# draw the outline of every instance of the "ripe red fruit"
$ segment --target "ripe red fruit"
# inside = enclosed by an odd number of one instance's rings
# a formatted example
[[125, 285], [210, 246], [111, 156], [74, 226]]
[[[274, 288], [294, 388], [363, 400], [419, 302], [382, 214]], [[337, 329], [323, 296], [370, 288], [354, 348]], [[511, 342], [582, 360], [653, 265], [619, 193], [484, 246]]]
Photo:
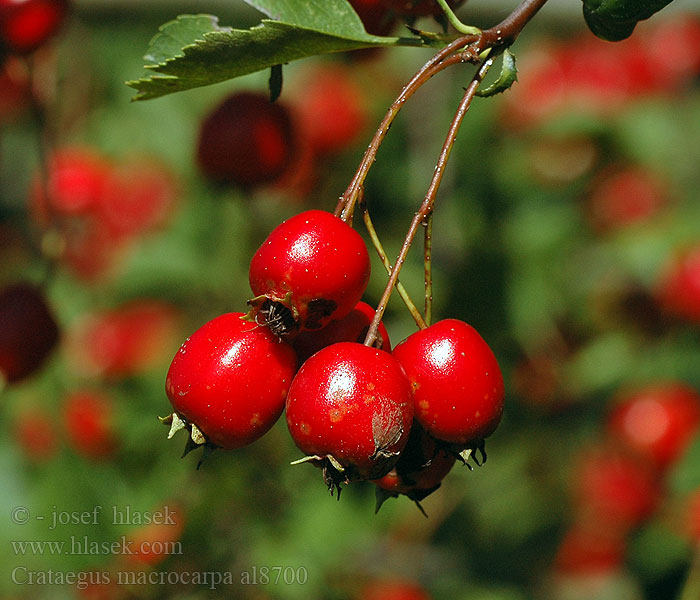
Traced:
[[321, 154], [337, 152], [345, 149], [356, 141], [367, 123], [368, 115], [364, 92], [355, 80], [348, 66], [340, 63], [325, 63], [305, 73], [299, 85], [298, 99], [295, 105], [300, 134], [305, 137], [314, 152]]
[[111, 169], [102, 193], [99, 198], [98, 212], [108, 228], [118, 237], [129, 237], [147, 232], [166, 223], [173, 211], [177, 200], [177, 185], [175, 177], [164, 165], [147, 158], [133, 158]]
[[72, 392], [64, 399], [63, 410], [63, 420], [68, 442], [77, 453], [92, 459], [103, 459], [112, 455], [117, 446], [117, 438], [114, 428], [114, 410], [111, 398], [102, 392], [87, 389]]
[[[398, 14], [414, 16], [438, 16], [444, 13], [438, 3], [434, 0], [380, 0], [385, 7], [394, 11]], [[467, 0], [448, 0], [447, 4], [453, 9], [458, 7], [463, 4]]]
[[360, 18], [367, 32], [373, 35], [382, 36], [386, 36], [390, 34], [396, 24], [396, 18], [383, 4], [382, 0], [349, 0], [349, 2]]
[[661, 469], [669, 468], [683, 453], [700, 428], [700, 395], [688, 385], [676, 382], [651, 385], [627, 392], [620, 396], [616, 405], [609, 414], [607, 428], [613, 438], [638, 454], [645, 460]]
[[30, 193], [31, 203], [35, 218], [43, 226], [54, 222], [56, 218], [83, 216], [95, 213], [101, 197], [106, 189], [111, 166], [103, 156], [92, 148], [67, 147], [56, 151], [49, 161], [46, 182], [44, 182], [41, 173], [36, 174]]
[[381, 478], [373, 481], [377, 487], [377, 500], [376, 511], [378, 511], [384, 501], [390, 497], [396, 497], [401, 494], [405, 495], [416, 503], [419, 509], [424, 512], [420, 504], [422, 500], [440, 487], [442, 481], [452, 468], [456, 460], [455, 454], [444, 448], [418, 424], [414, 423], [412, 427], [409, 439], [394, 468]]
[[[354, 307], [350, 313], [341, 319], [331, 321], [324, 329], [309, 331], [302, 331], [292, 339], [292, 345], [297, 354], [300, 364], [307, 360], [311, 355], [325, 347], [338, 342], [356, 342], [363, 343], [376, 310], [365, 302], [361, 301]], [[391, 353], [391, 346], [388, 333], [384, 324], [380, 321], [378, 333], [381, 344], [380, 349]]]
[[17, 444], [31, 460], [38, 462], [46, 461], [55, 455], [58, 445], [56, 430], [54, 421], [45, 411], [38, 408], [30, 408], [20, 413], [16, 418], [13, 424], [13, 430], [14, 438]]
[[644, 168], [632, 166], [609, 171], [596, 180], [588, 200], [589, 217], [595, 226], [604, 231], [611, 230], [647, 221], [660, 211], [669, 201], [667, 185], [657, 176]]
[[431, 600], [431, 597], [424, 588], [417, 583], [406, 579], [390, 578], [373, 581], [365, 586], [357, 597], [357, 600]]
[[272, 427], [283, 411], [286, 394], [296, 369], [296, 357], [291, 347], [280, 340], [268, 329], [242, 319], [244, 313], [227, 313], [208, 322], [192, 334], [183, 344], [173, 359], [166, 378], [166, 393], [175, 411], [167, 421], [171, 426], [171, 435], [180, 428], [189, 428], [191, 447], [205, 444], [209, 447], [236, 448], [252, 443]]
[[413, 407], [407, 382], [398, 363], [389, 353], [354, 342], [341, 342], [320, 350], [305, 362], [295, 377], [290, 388], [286, 404], [286, 418], [290, 433], [297, 447], [307, 455], [305, 459], [323, 468], [324, 478], [332, 494], [335, 488], [340, 492], [340, 483], [363, 479], [376, 479], [386, 474], [395, 464], [409, 437], [413, 414]]
[[66, 18], [69, 8], [69, 2], [65, 0], [0, 0], [0, 43], [5, 50], [15, 54], [29, 54], [41, 46], [51, 37], [55, 34]]
[[75, 370], [83, 375], [107, 377], [125, 377], [141, 373], [158, 364], [176, 347], [176, 335], [178, 331], [181, 315], [175, 307], [162, 301], [150, 299], [137, 299], [110, 310], [85, 316], [73, 329], [69, 334], [67, 348]]
[[216, 182], [250, 187], [270, 183], [280, 178], [286, 170], [294, 154], [294, 134], [292, 121], [285, 105], [270, 102], [268, 95], [252, 92], [238, 92], [229, 96], [204, 118], [200, 128], [197, 149], [197, 162], [203, 174]]
[[600, 447], [582, 452], [576, 459], [572, 472], [572, 498], [578, 517], [586, 521], [596, 523], [612, 532], [627, 533], [630, 529], [639, 525], [652, 515], [661, 497], [661, 489], [655, 468], [634, 456], [615, 451], [613, 447]]
[[41, 367], [59, 340], [59, 328], [41, 290], [27, 283], [18, 283], [7, 287], [0, 291], [0, 383], [13, 383], [30, 376]]
[[298, 329], [320, 329], [332, 319], [340, 319], [347, 315], [361, 299], [370, 277], [370, 258], [363, 239], [353, 228], [331, 213], [319, 210], [309, 210], [292, 217], [274, 229], [252, 258], [249, 271], [250, 286], [256, 297], [249, 302], [257, 311], [262, 310], [268, 324], [277, 334], [286, 334]]
[[462, 448], [483, 448], [483, 441], [494, 432], [501, 419], [504, 399], [504, 385], [502, 375], [495, 357], [489, 346], [471, 326], [457, 319], [445, 319], [413, 334], [394, 348], [393, 354], [401, 365], [410, 383], [415, 406], [416, 420], [434, 437]]
[[660, 281], [657, 292], [661, 306], [668, 314], [700, 324], [700, 245], [696, 245], [673, 257], [668, 263]]
[[620, 568], [624, 562], [626, 550], [625, 545], [625, 537], [600, 527], [585, 523], [574, 523], [565, 534], [557, 550], [554, 563], [556, 571], [561, 574], [572, 575], [607, 573], [612, 572]]

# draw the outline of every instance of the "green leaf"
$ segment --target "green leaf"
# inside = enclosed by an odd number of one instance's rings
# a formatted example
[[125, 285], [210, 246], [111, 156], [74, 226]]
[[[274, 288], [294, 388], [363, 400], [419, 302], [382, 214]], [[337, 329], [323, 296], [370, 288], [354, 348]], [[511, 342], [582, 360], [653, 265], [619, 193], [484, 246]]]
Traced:
[[584, 0], [583, 7], [583, 14], [589, 28], [596, 36], [609, 41], [620, 41], [630, 36], [639, 21], [647, 19], [670, 3], [673, 0]]
[[259, 25], [243, 30], [220, 26], [217, 17], [209, 15], [182, 15], [161, 27], [159, 33], [152, 39], [145, 57], [149, 64], [144, 67], [155, 73], [126, 83], [137, 91], [134, 100], [152, 99], [171, 93], [217, 83], [310, 56], [380, 46], [433, 46], [436, 42], [419, 38], [380, 37], [368, 34], [357, 15], [345, 0], [327, 0], [303, 3], [298, 0], [245, 0], [248, 4], [279, 20], [263, 19]]
[[482, 97], [489, 97], [508, 90], [517, 80], [517, 71], [515, 57], [507, 47], [503, 53], [501, 71], [497, 80], [485, 88], [477, 91], [475, 95]]

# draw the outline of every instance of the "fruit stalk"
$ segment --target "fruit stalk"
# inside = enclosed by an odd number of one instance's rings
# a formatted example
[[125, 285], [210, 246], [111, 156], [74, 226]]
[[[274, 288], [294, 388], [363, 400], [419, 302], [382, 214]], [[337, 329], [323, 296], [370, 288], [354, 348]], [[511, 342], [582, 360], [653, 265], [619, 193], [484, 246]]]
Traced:
[[377, 330], [392, 291], [398, 280], [399, 273], [414, 239], [418, 229], [433, 209], [436, 196], [458, 132], [465, 115], [471, 104], [478, 88], [495, 60], [492, 56], [483, 61], [463, 95], [449, 129], [441, 151], [427, 192], [419, 210], [415, 214], [395, 263], [367, 334], [364, 343], [370, 346], [374, 343], [377, 335]]

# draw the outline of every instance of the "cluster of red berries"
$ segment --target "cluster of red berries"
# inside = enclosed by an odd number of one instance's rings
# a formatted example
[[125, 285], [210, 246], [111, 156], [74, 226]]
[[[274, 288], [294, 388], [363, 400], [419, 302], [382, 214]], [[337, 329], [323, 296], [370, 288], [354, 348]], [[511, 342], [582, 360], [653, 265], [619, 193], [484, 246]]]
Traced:
[[147, 233], [164, 225], [172, 214], [178, 195], [176, 178], [163, 164], [147, 157], [136, 157], [116, 162], [90, 147], [65, 147], [55, 151], [48, 162], [46, 177], [38, 173], [30, 190], [30, 205], [33, 218], [42, 230], [44, 251], [65, 265], [80, 278], [90, 281], [111, 273], [132, 242]]
[[606, 418], [604, 434], [594, 447], [586, 447], [576, 457], [570, 493], [573, 507], [573, 520], [559, 545], [555, 565], [558, 573], [567, 577], [616, 572], [625, 561], [627, 539], [640, 527], [665, 507], [665, 514], [677, 513], [675, 527], [678, 532], [694, 541], [699, 540], [697, 524], [700, 515], [696, 498], [700, 497], [700, 490], [686, 498], [682, 510], [670, 509], [676, 500], [667, 488], [669, 474], [682, 458], [700, 431], [700, 393], [683, 382], [669, 381], [621, 391], [614, 399]]
[[700, 19], [691, 15], [681, 15], [646, 27], [645, 33], [611, 44], [587, 34], [565, 41], [538, 42], [537, 47], [520, 55], [519, 68], [529, 75], [504, 97], [505, 121], [510, 126], [535, 126], [566, 111], [586, 114], [607, 115], [622, 109], [633, 99], [645, 96], [667, 94], [691, 84], [700, 69]]
[[182, 428], [189, 432], [186, 451], [202, 446], [206, 454], [216, 448], [236, 448], [251, 443], [268, 431], [285, 410], [288, 429], [296, 445], [306, 455], [300, 460], [320, 467], [331, 493], [340, 491], [340, 484], [371, 479], [389, 496], [405, 494], [417, 502], [438, 487], [456, 459], [484, 461], [484, 440], [494, 432], [502, 417], [504, 386], [501, 371], [489, 346], [470, 325], [455, 319], [445, 319], [412, 334], [392, 350], [386, 330], [380, 327], [375, 346], [363, 344], [375, 312], [361, 300], [370, 276], [370, 258], [362, 236], [338, 216], [319, 210], [308, 210], [288, 219], [272, 231], [250, 261], [249, 280], [254, 297], [248, 302], [251, 311], [224, 314], [208, 322], [189, 337], [175, 355], [167, 375], [166, 392], [175, 411], [163, 421], [170, 425], [170, 436]]

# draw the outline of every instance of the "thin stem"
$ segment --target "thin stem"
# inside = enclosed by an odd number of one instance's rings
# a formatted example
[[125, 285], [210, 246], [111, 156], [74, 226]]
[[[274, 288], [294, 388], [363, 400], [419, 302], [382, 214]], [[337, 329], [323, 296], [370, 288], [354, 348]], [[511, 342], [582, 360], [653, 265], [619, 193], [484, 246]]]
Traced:
[[481, 30], [475, 27], [466, 25], [457, 17], [449, 5], [448, 5], [446, 0], [436, 0], [445, 14], [448, 20], [455, 30], [466, 35], [481, 35]]
[[477, 59], [476, 53], [457, 53], [464, 47], [477, 41], [477, 36], [468, 35], [457, 39], [433, 56], [412, 78], [405, 86], [389, 108], [374, 135], [362, 159], [354, 176], [344, 194], [340, 197], [334, 214], [349, 222], [352, 209], [359, 196], [362, 187], [370, 169], [376, 158], [377, 152], [396, 117], [406, 101], [423, 85], [437, 73], [452, 65]]
[[369, 346], [373, 345], [377, 335], [377, 330], [390, 296], [397, 282], [399, 274], [418, 229], [428, 214], [432, 212], [436, 196], [459, 129], [464, 117], [472, 102], [478, 87], [485, 77], [493, 63], [494, 59], [491, 57], [484, 61], [467, 88], [452, 121], [436, 165], [427, 193], [419, 210], [415, 214], [384, 291], [365, 339], [364, 344]]
[[423, 222], [424, 228], [424, 277], [425, 323], [429, 326], [432, 322], [433, 287], [432, 270], [432, 242], [433, 220], [433, 211], [431, 210]]
[[[368, 232], [370, 238], [388, 274], [391, 274], [392, 266], [382, 245], [379, 239], [364, 201], [360, 201], [359, 205], [365, 226]], [[401, 282], [397, 281], [396, 289], [413, 318], [417, 326], [422, 329], [426, 327], [426, 323], [419, 311]]]
[[518, 6], [502, 21], [495, 26], [483, 31], [480, 40], [480, 46], [482, 50], [488, 48], [501, 45], [508, 46], [513, 43], [519, 34], [525, 26], [544, 5], [549, 0], [522, 0]]

